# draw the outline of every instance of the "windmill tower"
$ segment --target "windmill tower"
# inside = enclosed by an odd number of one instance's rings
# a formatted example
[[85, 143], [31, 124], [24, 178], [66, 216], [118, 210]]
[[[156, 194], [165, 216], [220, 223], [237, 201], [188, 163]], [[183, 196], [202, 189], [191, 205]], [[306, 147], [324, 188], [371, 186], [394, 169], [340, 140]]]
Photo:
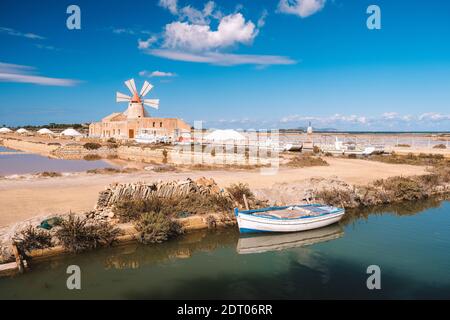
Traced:
[[149, 117], [150, 115], [144, 106], [148, 106], [153, 108], [158, 109], [159, 105], [159, 99], [146, 99], [144, 98], [150, 91], [153, 87], [148, 81], [145, 81], [138, 95], [134, 79], [126, 80], [125, 84], [128, 88], [132, 94], [132, 96], [127, 95], [116, 91], [116, 102], [128, 102], [128, 108], [124, 113], [127, 117], [127, 119], [136, 119], [145, 117]]

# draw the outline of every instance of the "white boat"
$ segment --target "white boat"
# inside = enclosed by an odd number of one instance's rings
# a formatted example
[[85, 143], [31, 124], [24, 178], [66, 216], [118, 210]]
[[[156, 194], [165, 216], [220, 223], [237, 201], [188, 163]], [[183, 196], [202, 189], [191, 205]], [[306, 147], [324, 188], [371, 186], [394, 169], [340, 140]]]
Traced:
[[243, 211], [239, 211], [236, 207], [235, 213], [239, 228], [240, 233], [259, 232], [294, 232], [310, 230], [320, 228], [338, 222], [345, 213], [344, 209], [318, 204], [309, 204], [307, 205], [300, 205], [273, 207]]
[[344, 143], [337, 138], [339, 137], [335, 137], [335, 142], [334, 146], [330, 148], [329, 146], [323, 146], [322, 149], [325, 152], [333, 154], [348, 155], [359, 155], [366, 156], [374, 154], [379, 154], [384, 152], [384, 147], [380, 146], [373, 146], [371, 145], [363, 147], [364, 146], [358, 146], [355, 142], [350, 142]]
[[292, 248], [303, 247], [319, 243], [337, 239], [343, 236], [344, 232], [341, 226], [335, 224], [322, 228], [294, 233], [262, 234], [240, 237], [236, 249], [239, 254], [246, 254], [267, 252], [274, 251], [279, 251]]

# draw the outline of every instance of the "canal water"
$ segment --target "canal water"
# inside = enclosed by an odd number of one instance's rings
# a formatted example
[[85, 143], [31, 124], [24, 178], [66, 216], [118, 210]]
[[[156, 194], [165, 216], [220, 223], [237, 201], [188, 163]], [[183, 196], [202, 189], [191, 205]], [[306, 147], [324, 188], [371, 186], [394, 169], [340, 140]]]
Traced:
[[95, 160], [91, 161], [83, 160], [71, 160], [51, 158], [35, 154], [25, 154], [18, 151], [0, 146], [0, 175], [27, 174], [37, 173], [46, 171], [57, 172], [79, 172], [94, 169], [112, 167], [116, 167], [104, 160]]
[[[124, 299], [196, 299], [260, 299], [267, 298], [282, 299], [317, 298], [334, 299], [353, 298], [372, 299], [389, 298], [402, 299], [425, 298], [450, 298], [450, 202], [429, 201], [392, 206], [364, 212], [360, 211], [349, 212], [342, 224], [303, 233], [241, 237], [235, 228], [195, 233], [162, 244], [145, 246], [137, 244], [99, 250], [77, 255], [64, 256], [33, 264], [30, 272], [13, 277], [0, 279], [0, 299], [84, 299], [101, 298]], [[66, 286], [66, 270], [69, 265], [78, 265], [81, 269], [81, 290], [68, 290]], [[367, 268], [372, 265], [379, 266], [381, 274], [381, 290], [368, 290], [366, 282], [368, 277]]]

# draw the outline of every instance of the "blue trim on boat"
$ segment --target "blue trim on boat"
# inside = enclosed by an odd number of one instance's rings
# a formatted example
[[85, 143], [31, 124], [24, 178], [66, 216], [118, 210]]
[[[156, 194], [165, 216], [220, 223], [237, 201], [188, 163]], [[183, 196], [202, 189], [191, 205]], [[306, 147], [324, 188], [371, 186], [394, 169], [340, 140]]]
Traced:
[[265, 233], [270, 232], [272, 231], [261, 230], [245, 228], [239, 228], [240, 233]]
[[[241, 214], [255, 217], [264, 219], [279, 220], [293, 220], [306, 219], [315, 218], [332, 214], [346, 213], [344, 209], [333, 207], [321, 204], [309, 204], [307, 205], [301, 205], [277, 206], [258, 209], [249, 210], [243, 211], [239, 211], [238, 208], [233, 209], [236, 217], [237, 217]], [[266, 215], [260, 214], [256, 216], [254, 213], [259, 213], [286, 209], [293, 206], [306, 208], [311, 207], [327, 207], [332, 208], [332, 210], [321, 213], [322, 214], [304, 216], [297, 218], [281, 218], [270, 215]]]

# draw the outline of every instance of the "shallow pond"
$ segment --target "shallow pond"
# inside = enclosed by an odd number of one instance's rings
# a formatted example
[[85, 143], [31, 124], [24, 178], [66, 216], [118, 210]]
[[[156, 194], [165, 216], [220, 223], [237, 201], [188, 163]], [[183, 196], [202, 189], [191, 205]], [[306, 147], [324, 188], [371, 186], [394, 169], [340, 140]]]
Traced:
[[[350, 212], [342, 224], [303, 233], [241, 237], [235, 228], [215, 231], [188, 234], [178, 239], [157, 245], [144, 246], [137, 244], [99, 250], [78, 255], [64, 256], [33, 264], [30, 272], [10, 278], [0, 278], [0, 299], [91, 298], [149, 299], [168, 298], [208, 298], [257, 299], [266, 298], [287, 299], [310, 298], [329, 298], [333, 299], [352, 298], [374, 299], [383, 298], [450, 298], [450, 202], [431, 201], [406, 204], [364, 212]], [[82, 290], [71, 290], [66, 289], [66, 270], [69, 265], [80, 265]], [[381, 290], [367, 290], [367, 269], [371, 265], [378, 265], [381, 271]]]
[[57, 172], [77, 172], [101, 168], [114, 167], [116, 166], [104, 160], [95, 160], [91, 161], [83, 160], [71, 160], [51, 158], [35, 154], [26, 154], [18, 152], [17, 151], [0, 146], [0, 175], [24, 174], [48, 171]]

